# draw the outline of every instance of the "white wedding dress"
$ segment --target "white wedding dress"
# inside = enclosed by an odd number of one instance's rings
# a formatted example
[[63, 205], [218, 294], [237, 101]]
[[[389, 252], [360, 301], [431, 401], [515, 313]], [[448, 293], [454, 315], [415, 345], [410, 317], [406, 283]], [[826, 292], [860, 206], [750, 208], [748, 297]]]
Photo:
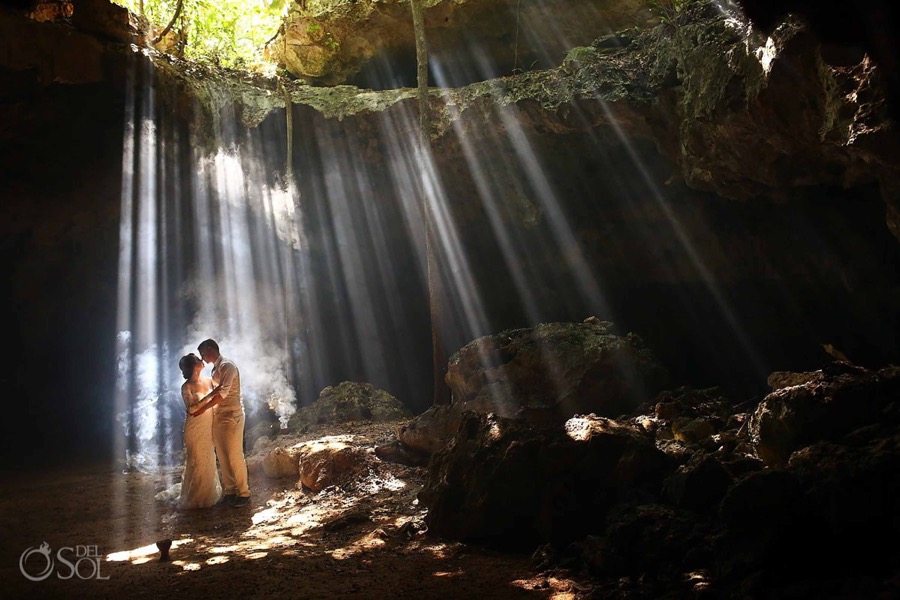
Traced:
[[[212, 434], [213, 413], [211, 409], [198, 416], [186, 416], [183, 439], [185, 464], [182, 479], [178, 504], [180, 508], [188, 509], [195, 508], [204, 508], [212, 506], [221, 498], [222, 490], [217, 469], [215, 452]], [[204, 392], [194, 392], [186, 382], [182, 394], [187, 410], [191, 403], [199, 400], [204, 396]]]

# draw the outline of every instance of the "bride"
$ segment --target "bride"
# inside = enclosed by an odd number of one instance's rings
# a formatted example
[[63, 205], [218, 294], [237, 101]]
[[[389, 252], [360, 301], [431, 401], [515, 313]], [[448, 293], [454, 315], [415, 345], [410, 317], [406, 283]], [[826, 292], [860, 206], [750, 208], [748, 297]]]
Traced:
[[187, 354], [180, 359], [179, 366], [186, 380], [181, 389], [187, 412], [183, 437], [185, 462], [178, 505], [182, 508], [203, 508], [215, 505], [222, 493], [217, 468], [212, 432], [213, 414], [200, 405], [212, 389], [212, 382], [209, 378], [201, 377], [203, 363], [200, 358], [193, 354]]

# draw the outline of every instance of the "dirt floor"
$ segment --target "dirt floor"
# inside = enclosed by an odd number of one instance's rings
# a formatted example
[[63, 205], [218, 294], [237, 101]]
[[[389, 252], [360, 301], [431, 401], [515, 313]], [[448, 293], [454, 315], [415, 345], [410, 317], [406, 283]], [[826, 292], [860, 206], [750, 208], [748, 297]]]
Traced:
[[[3, 598], [37, 597], [160, 598], [171, 596], [217, 598], [261, 597], [320, 598], [581, 598], [591, 588], [565, 575], [536, 574], [528, 555], [510, 554], [429, 538], [422, 520], [424, 511], [415, 500], [426, 470], [373, 459], [371, 468], [350, 482], [315, 493], [299, 488], [296, 479], [268, 479], [257, 469], [251, 476], [252, 503], [247, 507], [179, 511], [154, 496], [178, 480], [180, 470], [170, 468], [148, 473], [103, 469], [11, 475], [0, 494], [0, 510], [3, 516], [3, 554], [0, 570]], [[393, 427], [387, 424], [352, 424], [325, 428], [288, 440], [277, 438], [280, 445], [332, 435], [350, 436], [359, 446], [371, 448], [392, 438]], [[163, 563], [156, 541], [171, 539], [170, 560]], [[24, 571], [34, 577], [49, 573], [42, 581], [28, 581], [19, 567], [25, 554]], [[39, 551], [43, 542], [49, 545], [49, 559]]]

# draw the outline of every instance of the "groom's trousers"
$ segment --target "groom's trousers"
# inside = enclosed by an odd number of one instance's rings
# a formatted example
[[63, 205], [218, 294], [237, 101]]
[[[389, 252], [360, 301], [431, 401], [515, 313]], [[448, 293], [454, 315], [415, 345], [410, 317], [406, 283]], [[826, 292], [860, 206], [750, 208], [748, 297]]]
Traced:
[[217, 406], [213, 421], [213, 439], [218, 460], [221, 468], [223, 492], [227, 495], [231, 494], [243, 497], [249, 497], [248, 473], [243, 450], [243, 439], [245, 419], [243, 411], [241, 407], [222, 409]]

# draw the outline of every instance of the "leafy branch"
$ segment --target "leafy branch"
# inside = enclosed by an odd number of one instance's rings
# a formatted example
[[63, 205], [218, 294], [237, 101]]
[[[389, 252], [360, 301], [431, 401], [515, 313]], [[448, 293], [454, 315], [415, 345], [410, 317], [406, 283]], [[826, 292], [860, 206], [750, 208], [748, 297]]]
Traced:
[[131, 11], [145, 16], [153, 29], [161, 32], [152, 39], [153, 45], [158, 44], [174, 31], [177, 47], [183, 47], [185, 58], [230, 67], [242, 67], [254, 69], [272, 68], [264, 53], [266, 42], [274, 38], [282, 24], [288, 0], [217, 0], [213, 2], [206, 0], [113, 0]]

